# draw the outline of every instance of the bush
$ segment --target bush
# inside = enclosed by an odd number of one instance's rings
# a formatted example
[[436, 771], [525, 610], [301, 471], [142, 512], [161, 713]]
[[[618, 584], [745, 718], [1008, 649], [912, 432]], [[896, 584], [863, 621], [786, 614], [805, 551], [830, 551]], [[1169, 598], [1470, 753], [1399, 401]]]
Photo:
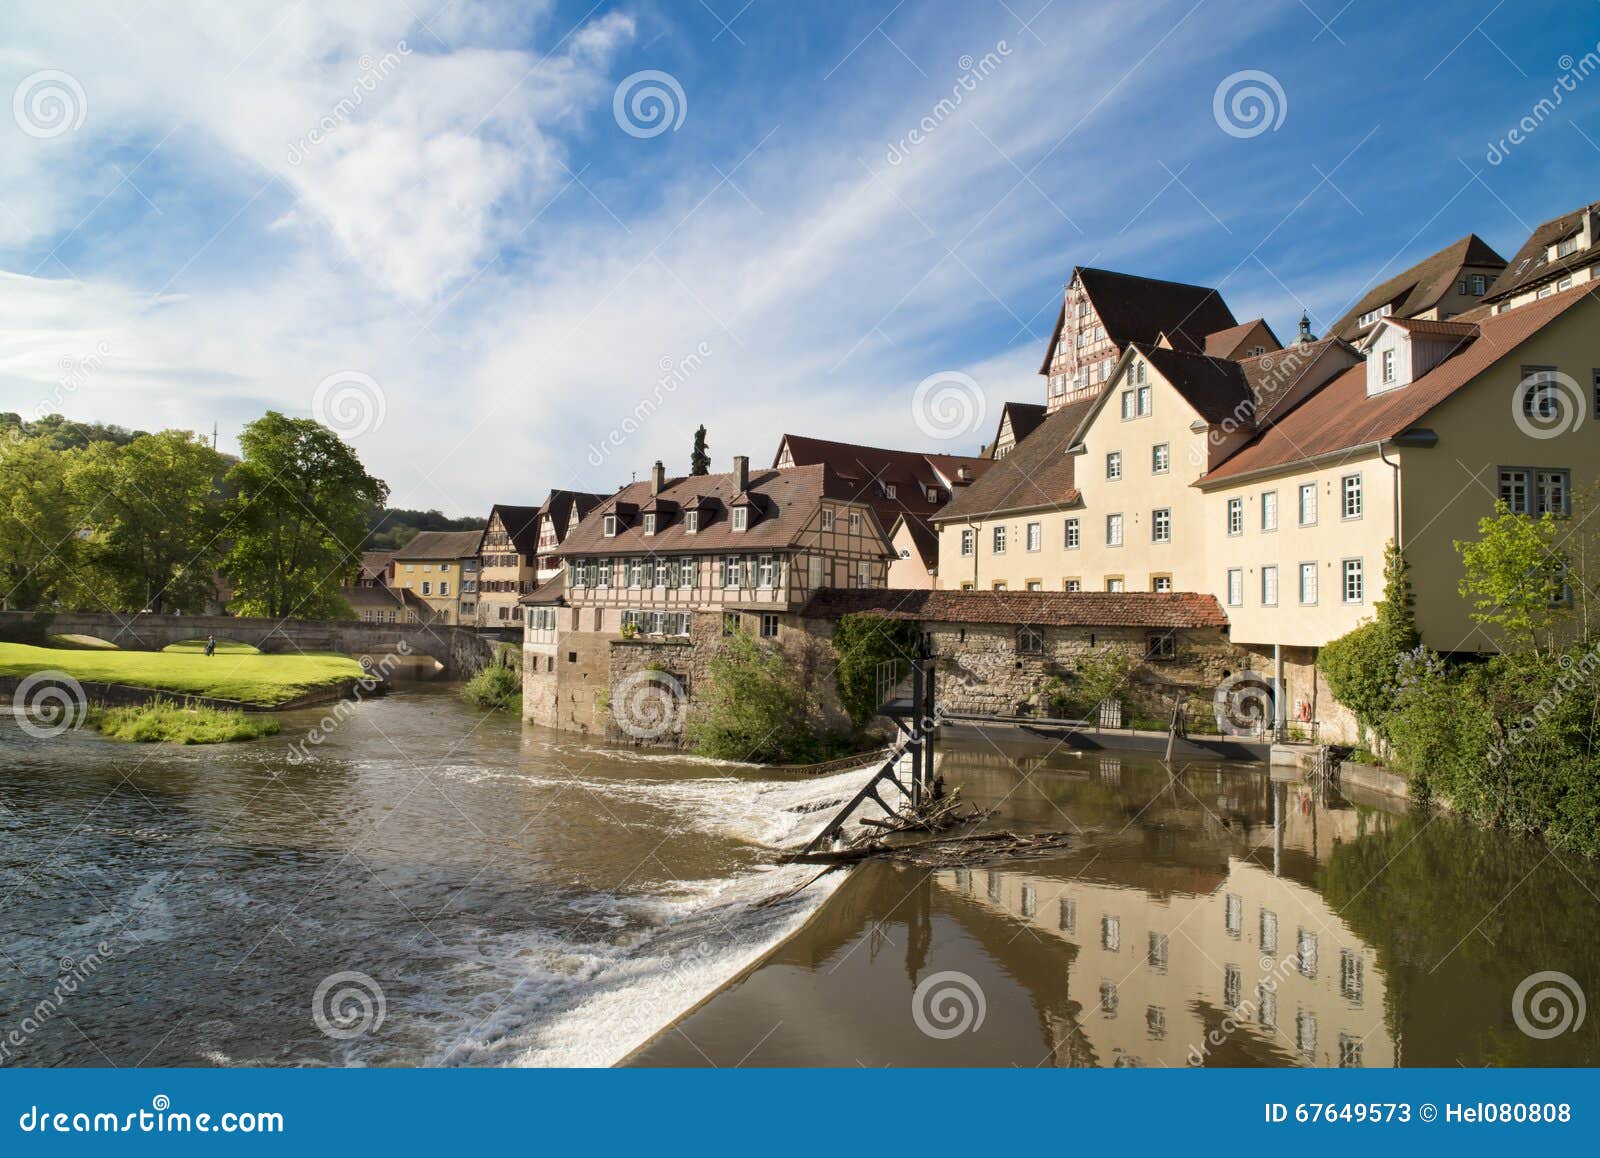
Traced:
[[1134, 665], [1132, 659], [1125, 652], [1108, 648], [1078, 660], [1074, 677], [1067, 686], [1063, 700], [1068, 710], [1087, 718], [1095, 717], [1099, 704], [1108, 699], [1127, 699], [1129, 691], [1129, 678]]
[[837, 624], [832, 641], [837, 658], [835, 677], [840, 700], [858, 732], [872, 719], [880, 706], [877, 702], [877, 671], [879, 664], [888, 661], [897, 661], [901, 675], [909, 672], [921, 630], [920, 625], [910, 621], [892, 619], [879, 615], [845, 615]]
[[462, 688], [462, 695], [470, 703], [489, 710], [512, 709], [520, 707], [521, 695], [521, 682], [519, 673], [512, 668], [496, 665], [484, 668]]
[[685, 730], [686, 741], [700, 754], [716, 758], [765, 763], [803, 763], [823, 758], [831, 748], [818, 723], [820, 712], [801, 673], [801, 666], [779, 646], [762, 644], [741, 630], [728, 637], [710, 665], [710, 679]]
[[1397, 669], [1403, 655], [1418, 647], [1419, 639], [1412, 612], [1413, 599], [1404, 558], [1391, 542], [1386, 553], [1384, 599], [1375, 606], [1376, 618], [1322, 647], [1317, 662], [1335, 698], [1351, 710], [1363, 728], [1387, 739], [1386, 718], [1395, 704]]
[[170, 700], [158, 698], [146, 705], [105, 709], [95, 713], [94, 724], [101, 733], [114, 739], [133, 742], [173, 742], [188, 745], [250, 740], [279, 733], [280, 726], [277, 720], [236, 710], [228, 710], [205, 707], [183, 707]]

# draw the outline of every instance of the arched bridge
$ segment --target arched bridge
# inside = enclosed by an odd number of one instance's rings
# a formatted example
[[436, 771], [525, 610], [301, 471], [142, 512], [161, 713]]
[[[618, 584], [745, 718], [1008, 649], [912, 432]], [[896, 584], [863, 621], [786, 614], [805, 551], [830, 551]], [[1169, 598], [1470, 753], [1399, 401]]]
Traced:
[[[157, 651], [170, 645], [215, 635], [217, 639], [248, 644], [266, 653], [327, 651], [353, 655], [414, 654], [436, 658], [452, 676], [470, 676], [494, 659], [499, 642], [464, 628], [424, 623], [373, 623], [350, 620], [284, 620], [223, 616], [191, 616], [60, 611], [50, 616], [46, 630], [51, 634], [88, 636], [105, 640], [126, 650]], [[0, 612], [0, 628], [18, 629], [38, 622], [31, 612]]]

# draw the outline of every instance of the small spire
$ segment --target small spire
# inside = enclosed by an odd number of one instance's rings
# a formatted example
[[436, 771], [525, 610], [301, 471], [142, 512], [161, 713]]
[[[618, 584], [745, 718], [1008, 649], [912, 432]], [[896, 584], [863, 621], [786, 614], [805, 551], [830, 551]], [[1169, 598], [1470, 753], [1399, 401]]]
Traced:
[[1299, 331], [1297, 339], [1297, 343], [1309, 343], [1316, 340], [1311, 331], [1311, 326], [1308, 315], [1304, 310], [1299, 323]]

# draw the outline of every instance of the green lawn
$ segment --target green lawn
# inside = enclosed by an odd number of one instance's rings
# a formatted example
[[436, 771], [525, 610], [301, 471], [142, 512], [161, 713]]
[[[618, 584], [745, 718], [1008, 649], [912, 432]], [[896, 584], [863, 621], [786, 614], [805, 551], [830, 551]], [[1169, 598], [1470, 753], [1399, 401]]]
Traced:
[[78, 650], [0, 643], [0, 675], [21, 676], [45, 670], [62, 670], [78, 680], [121, 684], [265, 704], [280, 703], [322, 686], [363, 676], [363, 669], [354, 658], [331, 653], [263, 655], [253, 651], [221, 651], [208, 658], [198, 650], [154, 652]]
[[133, 742], [170, 742], [188, 745], [222, 743], [255, 739], [279, 733], [280, 725], [276, 719], [264, 714], [248, 714], [242, 711], [205, 708], [182, 708], [169, 701], [159, 700], [145, 706], [112, 708], [94, 713], [93, 722], [100, 732], [115, 739]]
[[[230, 640], [218, 639], [215, 644], [215, 654], [220, 655], [225, 653], [236, 654], [260, 654], [259, 649], [249, 644]], [[202, 639], [194, 639], [171, 644], [162, 649], [167, 653], [196, 653], [203, 654], [206, 640]]]

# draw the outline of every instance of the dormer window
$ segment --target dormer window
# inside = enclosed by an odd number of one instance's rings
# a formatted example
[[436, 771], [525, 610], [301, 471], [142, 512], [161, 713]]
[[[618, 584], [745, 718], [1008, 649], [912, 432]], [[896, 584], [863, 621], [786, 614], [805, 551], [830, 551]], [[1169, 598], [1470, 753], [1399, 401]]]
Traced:
[[1358, 320], [1358, 325], [1362, 327], [1370, 325], [1383, 317], [1390, 316], [1394, 305], [1390, 303], [1362, 314]]
[[609, 513], [604, 516], [603, 527], [603, 533], [605, 537], [615, 537], [618, 529], [618, 517], [613, 513]]
[[688, 511], [685, 516], [685, 529], [687, 533], [697, 533], [699, 529], [700, 512], [696, 511]]
[[895, 484], [884, 483], [882, 486], [883, 496], [887, 499], [895, 499], [897, 495], [897, 488]]
[[654, 513], [647, 513], [644, 517], [644, 533], [647, 535], [655, 535], [657, 524], [657, 515]]
[[745, 531], [748, 526], [748, 508], [742, 505], [732, 508], [732, 529], [737, 532]]
[[941, 490], [937, 487], [929, 487], [927, 490], [927, 501], [932, 504], [938, 504], [941, 500]]
[[1561, 258], [1576, 252], [1581, 246], [1581, 234], [1575, 234], [1558, 242], [1556, 249], [1556, 257]]

